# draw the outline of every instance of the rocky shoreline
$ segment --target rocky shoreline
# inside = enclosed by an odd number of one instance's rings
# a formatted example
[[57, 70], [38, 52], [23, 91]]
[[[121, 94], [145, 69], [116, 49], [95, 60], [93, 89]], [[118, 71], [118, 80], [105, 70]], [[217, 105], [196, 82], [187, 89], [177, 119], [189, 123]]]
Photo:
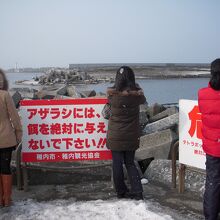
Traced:
[[[36, 77], [32, 80], [26, 80], [16, 81], [16, 84], [23, 85], [29, 85], [33, 86], [40, 85], [54, 85], [59, 83], [67, 85], [82, 84], [94, 84], [106, 82], [114, 82], [114, 78], [118, 67], [114, 66], [87, 66], [83, 68], [74, 68], [70, 69], [64, 68], [52, 68], [48, 70], [40, 77]], [[155, 65], [149, 65], [145, 66], [137, 65], [131, 66], [135, 73], [137, 79], [159, 79], [182, 78], [199, 78], [210, 77], [209, 66], [189, 65], [173, 65], [163, 65], [159, 66]]]

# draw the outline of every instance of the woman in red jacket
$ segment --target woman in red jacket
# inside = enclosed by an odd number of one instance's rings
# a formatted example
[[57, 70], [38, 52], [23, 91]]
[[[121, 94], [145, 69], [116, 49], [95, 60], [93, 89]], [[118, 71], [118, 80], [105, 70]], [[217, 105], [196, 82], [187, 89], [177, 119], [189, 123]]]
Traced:
[[203, 149], [206, 154], [206, 180], [204, 198], [204, 214], [206, 220], [217, 220], [220, 206], [220, 59], [215, 59], [211, 64], [211, 78], [208, 87], [200, 89], [198, 93], [198, 100], [200, 112], [202, 113], [202, 131], [203, 139], [202, 137], [203, 145]]

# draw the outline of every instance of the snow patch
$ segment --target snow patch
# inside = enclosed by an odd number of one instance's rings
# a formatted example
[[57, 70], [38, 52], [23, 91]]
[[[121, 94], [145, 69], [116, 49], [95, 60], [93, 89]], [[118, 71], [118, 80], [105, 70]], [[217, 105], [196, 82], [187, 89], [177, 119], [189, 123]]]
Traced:
[[70, 220], [68, 219], [75, 220], [87, 219], [98, 220], [138, 220], [172, 220], [172, 217], [163, 213], [155, 213], [149, 210], [149, 203], [143, 201], [123, 200], [109, 200], [105, 201], [101, 200], [90, 201], [76, 202], [72, 199], [67, 200], [58, 200], [43, 202], [37, 202], [33, 200], [29, 200], [17, 202], [7, 211], [3, 212], [0, 217], [0, 219], [27, 220]]
[[144, 178], [142, 178], [141, 181], [142, 185], [147, 184], [149, 183], [148, 179]]

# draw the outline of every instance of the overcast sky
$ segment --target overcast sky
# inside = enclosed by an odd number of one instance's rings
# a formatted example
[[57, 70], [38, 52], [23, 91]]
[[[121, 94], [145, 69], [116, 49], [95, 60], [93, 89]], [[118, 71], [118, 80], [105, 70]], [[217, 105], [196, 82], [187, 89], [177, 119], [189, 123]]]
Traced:
[[19, 67], [31, 67], [54, 66], [68, 67], [69, 63], [177, 63], [188, 63], [203, 62], [208, 63], [220, 55], [220, 0], [168, 0], [0, 0], [0, 67], [4, 69], [14, 67], [17, 62]]

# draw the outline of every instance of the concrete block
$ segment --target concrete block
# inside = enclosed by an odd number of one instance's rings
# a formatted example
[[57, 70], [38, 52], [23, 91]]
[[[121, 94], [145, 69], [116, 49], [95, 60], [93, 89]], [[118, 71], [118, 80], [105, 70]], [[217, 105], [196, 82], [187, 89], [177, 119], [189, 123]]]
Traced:
[[56, 95], [55, 99], [73, 99], [73, 97], [67, 96]]
[[135, 155], [135, 159], [139, 161], [142, 160], [149, 158], [166, 159], [170, 158], [170, 149], [173, 142], [178, 139], [176, 132], [175, 134], [171, 129], [167, 129], [162, 131], [158, 131], [154, 133], [145, 135], [140, 137], [140, 146], [136, 151]]
[[92, 97], [96, 96], [96, 94], [95, 90], [89, 90], [87, 91], [83, 91], [81, 92], [87, 96], [85, 97]]
[[168, 116], [170, 116], [174, 114], [178, 113], [178, 108], [174, 106], [169, 108], [168, 108], [160, 113], [159, 113], [155, 115], [150, 118], [150, 122], [154, 122], [162, 119]]
[[16, 108], [20, 107], [19, 106], [19, 103], [21, 99], [22, 101], [22, 96], [21, 95], [17, 90], [12, 96], [12, 98], [14, 102]]
[[41, 99], [54, 99], [55, 95], [56, 95], [56, 91], [52, 91], [42, 90], [36, 93], [35, 94], [36, 98]]
[[98, 92], [97, 94], [96, 92], [96, 97], [106, 97], [106, 94], [102, 92]]
[[149, 117], [150, 118], [165, 110], [166, 108], [164, 106], [157, 103], [156, 103], [151, 106], [146, 110], [147, 114]]
[[61, 88], [57, 91], [57, 95], [61, 95], [62, 96], [63, 95], [64, 96], [68, 95], [67, 88], [67, 86], [65, 86]]
[[141, 104], [140, 107], [140, 112], [144, 112], [142, 111], [146, 112], [149, 107], [147, 103], [145, 104]]
[[147, 116], [146, 112], [142, 111], [143, 112], [139, 112], [139, 121], [140, 125], [144, 127], [148, 122], [149, 121]]
[[170, 160], [162, 159], [156, 159], [152, 161], [144, 173], [144, 177], [150, 180], [151, 181], [157, 181], [162, 182], [165, 184], [169, 184], [171, 187], [172, 181], [172, 164]]
[[177, 113], [172, 115], [155, 122], [147, 124], [144, 130], [145, 133], [148, 134], [158, 131], [164, 130], [172, 127], [179, 123], [179, 113]]
[[22, 88], [14, 88], [10, 89], [10, 93], [13, 97], [14, 92], [17, 92], [15, 91], [19, 92], [23, 100], [24, 98], [33, 99], [35, 96], [35, 94], [37, 90], [28, 88], [25, 87], [25, 88], [20, 87]]
[[139, 114], [139, 121], [142, 131], [143, 129], [149, 121], [147, 113], [148, 105], [147, 103], [145, 104], [140, 105]]
[[[143, 176], [149, 180], [150, 181], [162, 182], [167, 185], [172, 186], [172, 162], [171, 160], [161, 159], [157, 159], [152, 161], [146, 170]], [[185, 176], [185, 187], [186, 189], [194, 192], [198, 192], [201, 196], [202, 197], [204, 192], [205, 186], [205, 171], [201, 173], [201, 170], [195, 168], [193, 169], [186, 169]], [[177, 179], [176, 177], [177, 184], [179, 179], [178, 171], [177, 172]], [[179, 164], [177, 160], [177, 162], [177, 171]]]
[[69, 86], [65, 89], [67, 89], [67, 93], [66, 96], [69, 96], [73, 98], [81, 98], [82, 97], [80, 93], [78, 91], [75, 86]]

